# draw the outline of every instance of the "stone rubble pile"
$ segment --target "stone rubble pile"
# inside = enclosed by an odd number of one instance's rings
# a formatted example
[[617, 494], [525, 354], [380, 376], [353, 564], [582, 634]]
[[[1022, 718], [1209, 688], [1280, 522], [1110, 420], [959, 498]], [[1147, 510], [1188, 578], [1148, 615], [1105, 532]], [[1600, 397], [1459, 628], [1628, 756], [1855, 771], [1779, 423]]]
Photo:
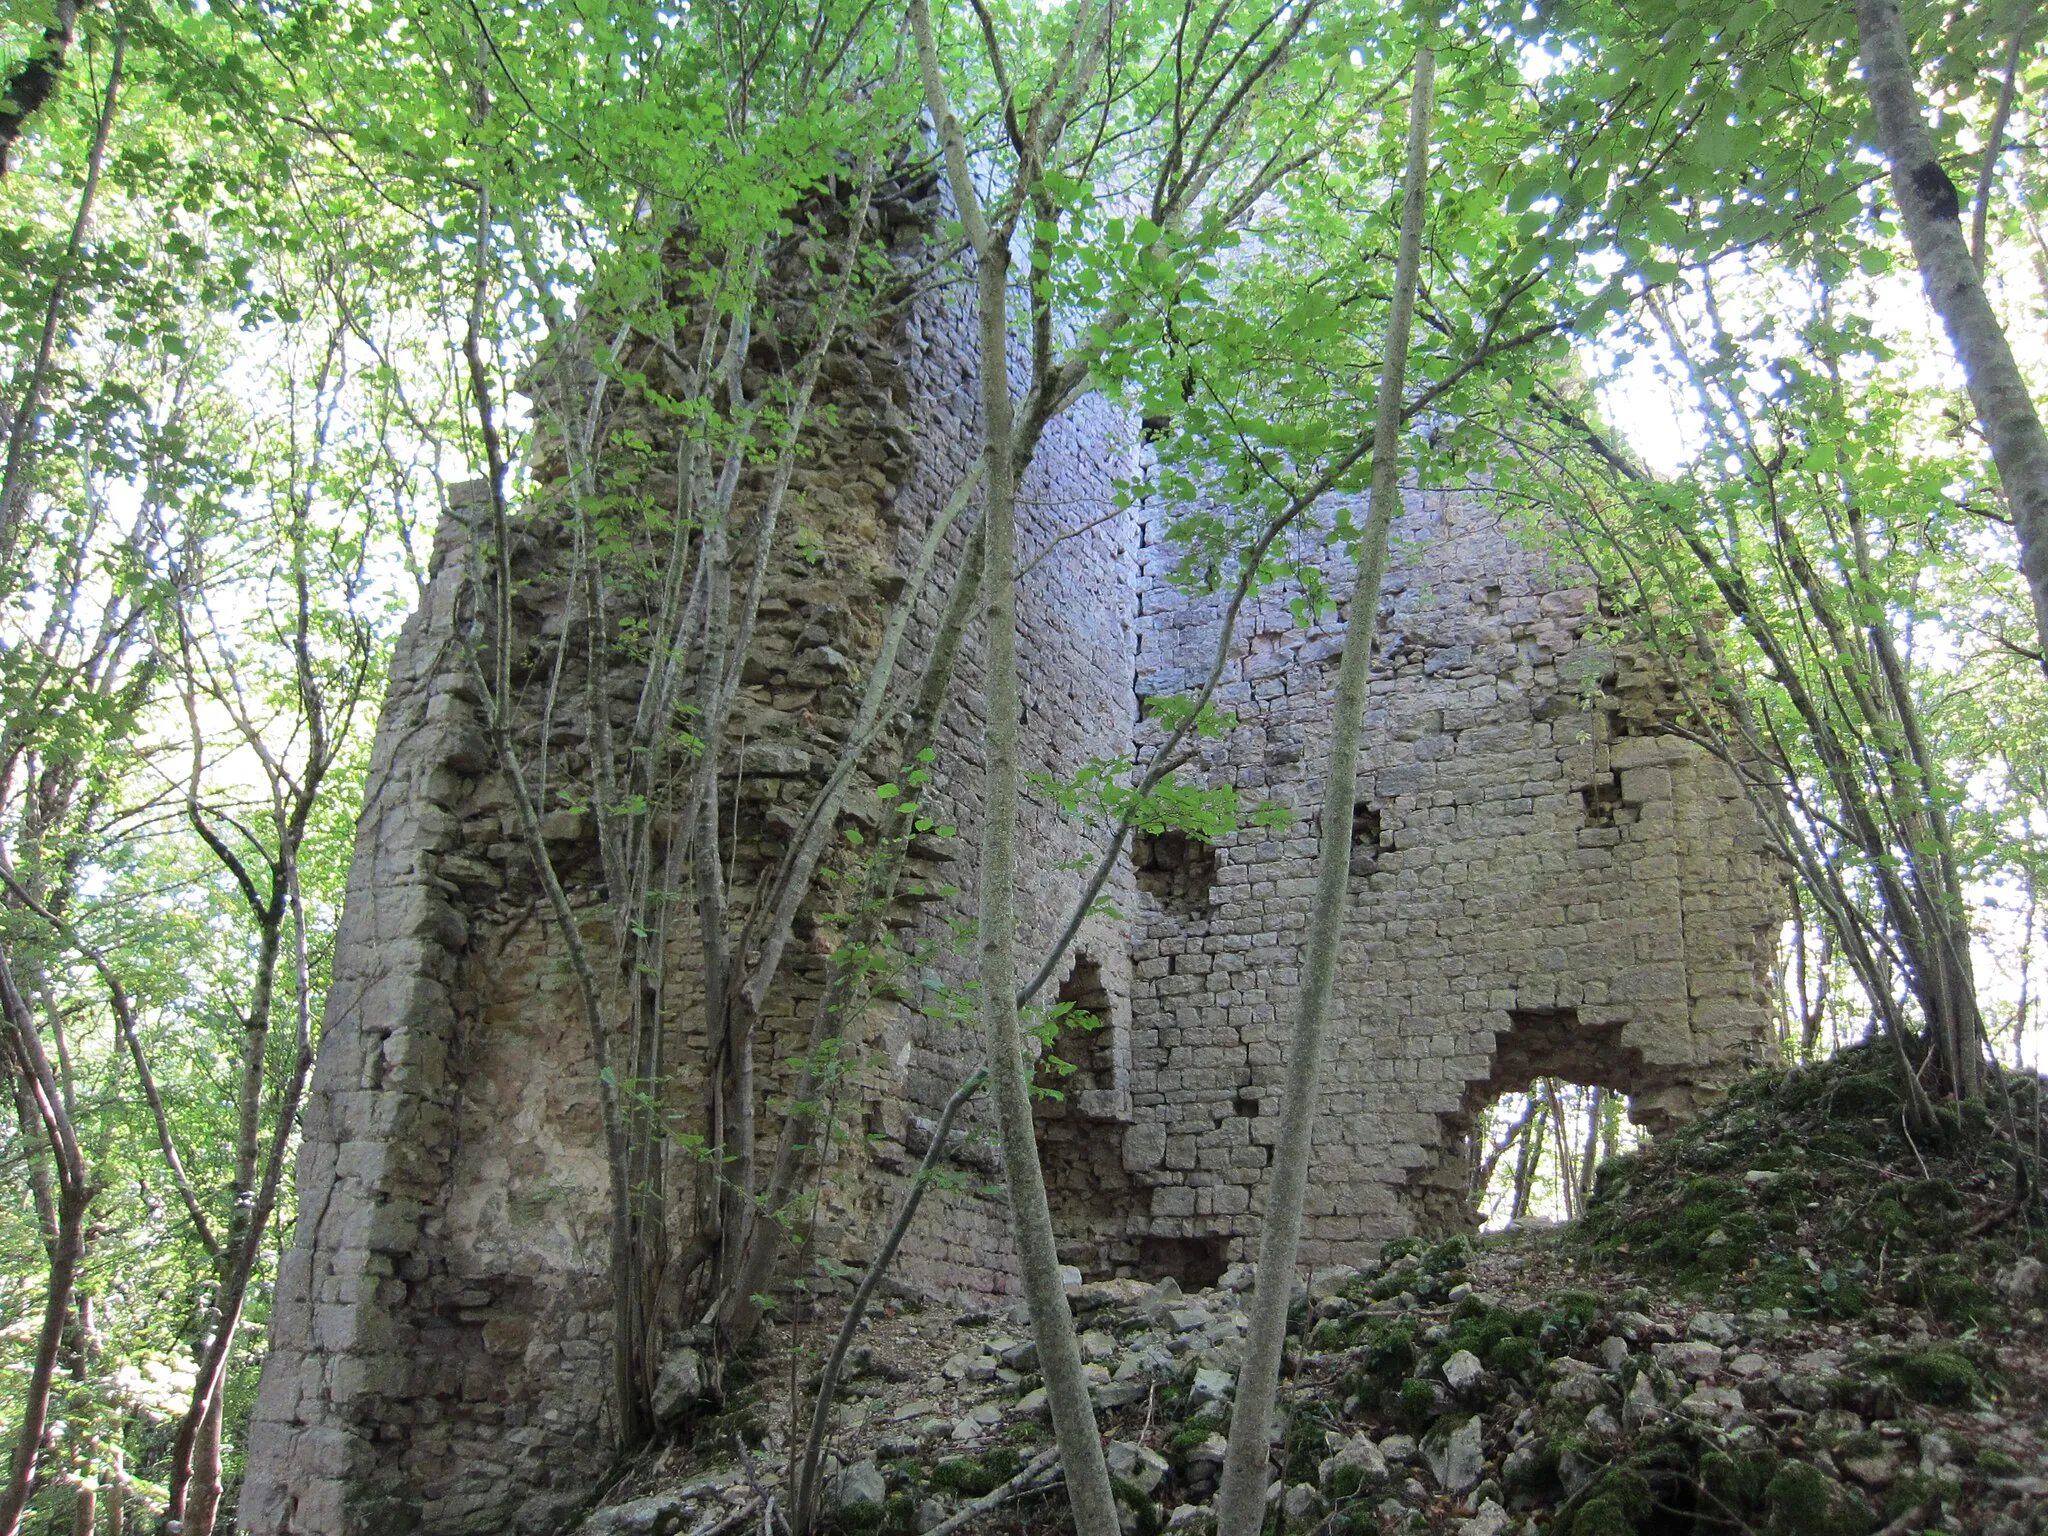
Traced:
[[[2002, 1412], [1985, 1369], [1901, 1316], [1861, 1335], [1774, 1309], [1739, 1313], [1656, 1301], [1644, 1290], [1528, 1292], [1511, 1249], [1486, 1254], [1455, 1238], [1432, 1249], [1411, 1240], [1364, 1270], [1333, 1266], [1297, 1283], [1288, 1376], [1275, 1426], [1270, 1502], [1283, 1532], [1338, 1536], [1382, 1532], [1501, 1536], [1617, 1536], [1632, 1530], [1689, 1530], [1705, 1499], [1772, 1536], [1862, 1536], [1925, 1506], [1927, 1528], [1940, 1527], [1944, 1511], [1971, 1512], [1942, 1528], [2011, 1536], [2048, 1529], [2048, 1453], [2040, 1414]], [[827, 1509], [837, 1531], [916, 1535], [1009, 1481], [1051, 1437], [1026, 1318], [1015, 1309], [919, 1320], [930, 1369], [920, 1373], [874, 1344], [837, 1405], [839, 1456], [827, 1466]], [[1248, 1318], [1250, 1270], [1238, 1265], [1208, 1292], [1124, 1279], [1068, 1287], [1128, 1533], [1209, 1533]], [[600, 1513], [582, 1528], [593, 1536], [706, 1534], [779, 1492], [783, 1470], [771, 1447], [752, 1472], [718, 1473]]]

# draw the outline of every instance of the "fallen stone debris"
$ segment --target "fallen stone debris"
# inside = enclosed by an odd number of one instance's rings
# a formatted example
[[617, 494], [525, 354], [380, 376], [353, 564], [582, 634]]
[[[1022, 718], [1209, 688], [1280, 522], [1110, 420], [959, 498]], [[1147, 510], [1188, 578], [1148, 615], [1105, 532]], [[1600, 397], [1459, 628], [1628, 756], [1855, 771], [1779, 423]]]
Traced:
[[[1626, 1536], [1630, 1533], [1750, 1532], [1765, 1536], [1895, 1536], [1921, 1531], [2027, 1536], [2048, 1532], [2048, 1235], [2017, 1199], [2011, 1127], [2038, 1111], [2029, 1097], [1912, 1137], [1876, 1059], [1855, 1052], [1823, 1067], [1758, 1074], [1703, 1120], [1605, 1168], [1586, 1217], [1564, 1228], [1390, 1244], [1374, 1264], [1297, 1276], [1288, 1372], [1274, 1429], [1269, 1531], [1334, 1536]], [[841, 1536], [1066, 1530], [1034, 1348], [1022, 1308], [964, 1310], [895, 1301], [871, 1320], [841, 1390], [824, 1525]], [[1129, 1536], [1209, 1534], [1253, 1274], [1240, 1264], [1199, 1294], [1133, 1278], [1071, 1283], [1069, 1294]], [[787, 1486], [789, 1350], [812, 1346], [792, 1329], [752, 1365], [759, 1388], [730, 1386], [722, 1409], [624, 1483], [581, 1527], [586, 1536], [706, 1536], [759, 1523]]]

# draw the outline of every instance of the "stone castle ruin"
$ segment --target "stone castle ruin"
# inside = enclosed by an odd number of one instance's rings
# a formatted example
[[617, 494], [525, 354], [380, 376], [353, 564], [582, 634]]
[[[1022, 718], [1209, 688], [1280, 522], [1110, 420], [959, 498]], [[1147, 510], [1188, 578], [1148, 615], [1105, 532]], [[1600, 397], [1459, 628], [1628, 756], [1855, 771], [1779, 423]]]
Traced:
[[[1316, 809], [1344, 615], [1304, 632], [1277, 591], [1245, 609], [1218, 703], [1241, 720], [1189, 770], [1292, 810], [1293, 826], [1202, 843], [1173, 832], [1136, 839], [1058, 973], [1058, 995], [1105, 1024], [1056, 1046], [1077, 1071], [1038, 1110], [1050, 1198], [1067, 1259], [1091, 1277], [1131, 1273], [1201, 1285], [1254, 1251], [1320, 836], [1352, 838], [1351, 908], [1312, 1176], [1303, 1261], [1360, 1260], [1395, 1236], [1471, 1225], [1469, 1131], [1480, 1108], [1544, 1074], [1609, 1087], [1653, 1130], [1675, 1123], [1768, 1050], [1767, 970], [1784, 894], [1753, 813], [1728, 769], [1664, 727], [1669, 693], [1655, 673], [1599, 639], [1590, 580], [1512, 529], [1477, 492], [1409, 496], [1382, 605], [1358, 802], [1346, 826], [1320, 827]], [[426, 593], [398, 646], [368, 784], [299, 1164], [297, 1237], [280, 1276], [240, 1518], [264, 1535], [556, 1530], [607, 1458], [608, 1206], [594, 1066], [577, 998], [481, 727], [460, 644], [484, 514], [475, 496], [449, 509]], [[822, 384], [836, 411], [798, 480], [807, 525], [787, 528], [728, 748], [742, 768], [727, 815], [736, 884], [759, 872], [828, 767], [890, 596], [974, 451], [975, 330], [956, 301], [932, 297], [841, 347]], [[1050, 432], [1024, 489], [1020, 622], [1030, 766], [1056, 775], [1146, 750], [1145, 700], [1194, 688], [1217, 646], [1220, 604], [1173, 587], [1166, 506], [1112, 513], [1115, 483], [1141, 474], [1143, 443], [1108, 402], [1088, 398]], [[875, 1004], [836, 1112], [852, 1135], [827, 1173], [811, 1250], [859, 1263], [895, 1206], [947, 1096], [980, 1055], [971, 1031], [935, 1019], [913, 997]], [[936, 1295], [1002, 1295], [1015, 1284], [993, 1140], [971, 1131], [958, 1155], [981, 1175], [928, 1199], [898, 1261], [902, 1282]], [[972, 911], [983, 708], [974, 638], [957, 680], [928, 797], [963, 836], [913, 849], [928, 884], [902, 915], [909, 937], [934, 941]], [[1020, 955], [1044, 954], [1081, 891], [1080, 863], [1103, 834], [1026, 794]], [[766, 1013], [756, 1072], [763, 1096], [781, 1089], [829, 963], [820, 942], [787, 964]], [[538, 515], [521, 525], [519, 629], [539, 651], [566, 621], [565, 548]], [[605, 897], [586, 815], [561, 809], [544, 829], [573, 901], [596, 922]], [[912, 647], [929, 637], [962, 552], [958, 529], [912, 624]], [[685, 1003], [671, 1053], [688, 1103], [704, 1034]], [[970, 959], [934, 942], [925, 979], [964, 981]], [[879, 209], [892, 239], [926, 216], [913, 198]], [[553, 725], [547, 744], [570, 774], [588, 743]], [[613, 430], [659, 431], [654, 413], [626, 408]]]

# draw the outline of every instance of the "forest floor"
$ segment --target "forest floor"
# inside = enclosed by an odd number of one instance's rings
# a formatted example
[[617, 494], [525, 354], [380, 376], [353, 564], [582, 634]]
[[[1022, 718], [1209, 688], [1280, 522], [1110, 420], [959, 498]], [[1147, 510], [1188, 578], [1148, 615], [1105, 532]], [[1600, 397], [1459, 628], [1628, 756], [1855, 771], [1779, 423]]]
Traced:
[[[1756, 1074], [1711, 1115], [1604, 1168], [1586, 1216], [1564, 1228], [1391, 1244], [1372, 1266], [1318, 1270], [1301, 1286], [1274, 1454], [1273, 1530], [1335, 1536], [1404, 1532], [1465, 1536], [1624, 1536], [1629, 1532], [1857, 1536], [1939, 1530], [1997, 1536], [2048, 1534], [2048, 1228], [2019, 1168], [2037, 1165], [2043, 1097], [2033, 1079], [2011, 1079], [1988, 1112], [1946, 1110], [1933, 1133], [1907, 1134], [1892, 1072], [1873, 1052], [1850, 1051], [1822, 1066]], [[1061, 1531], [1068, 1525], [1022, 1312], [962, 1309], [890, 1299], [866, 1322], [836, 1405], [825, 1529], [847, 1536]], [[1239, 1266], [1208, 1292], [1131, 1280], [1095, 1281], [1070, 1292], [1129, 1533], [1207, 1533], [1244, 1331], [1247, 1271]], [[814, 1321], [771, 1329], [746, 1381], [731, 1375], [721, 1409], [623, 1480], [581, 1528], [588, 1536], [663, 1536], [761, 1529], [764, 1500], [787, 1505], [787, 1445], [803, 1437], [790, 1412], [838, 1322], [826, 1307]]]

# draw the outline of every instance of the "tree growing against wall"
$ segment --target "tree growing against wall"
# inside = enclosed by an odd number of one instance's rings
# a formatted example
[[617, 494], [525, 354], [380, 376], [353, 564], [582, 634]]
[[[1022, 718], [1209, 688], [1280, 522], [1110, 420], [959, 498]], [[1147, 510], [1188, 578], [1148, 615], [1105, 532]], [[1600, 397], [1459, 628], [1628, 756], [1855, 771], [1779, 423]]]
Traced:
[[1408, 351], [1423, 256], [1436, 55], [1427, 45], [1416, 54], [1411, 76], [1399, 246], [1388, 312], [1375, 414], [1368, 515], [1356, 548], [1356, 569], [1339, 672], [1323, 791], [1315, 899], [1310, 915], [1301, 1006], [1290, 1033], [1279, 1135], [1274, 1150], [1245, 1360], [1239, 1371], [1229, 1448], [1218, 1498], [1218, 1527], [1223, 1536], [1253, 1536], [1264, 1522], [1270, 1420], [1284, 1350], [1337, 961], [1348, 904], [1351, 850], [1348, 832], [1390, 532], [1400, 500], [1402, 475], [1401, 437]]
[[[1688, 680], [1686, 726], [1744, 776], [1781, 852], [1820, 911], [1887, 1035], [1902, 1052], [1931, 1051], [1937, 1071], [1907, 1077], [1968, 1098], [1982, 1091], [1983, 1029], [1969, 935], [1968, 872], [1992, 851], [1963, 802], [1975, 711], [1958, 707], [1980, 674], [2032, 692], [2011, 649], [1970, 635], [1956, 581], [1979, 591], [1997, 578], [1982, 540], [1941, 510], [1955, 471], [1946, 454], [1917, 455], [1900, 440], [1912, 411], [1912, 387], [1882, 365], [1889, 348], [1860, 324], [1843, 320], [1832, 282], [1816, 274], [1779, 290], [1777, 314], [1746, 310], [1711, 269], [1699, 271], [1696, 306], [1658, 306], [1651, 321], [1711, 432], [1712, 466], [1690, 484], [1656, 481], [1561, 401], [1553, 407], [1565, 441], [1588, 453], [1564, 503], [1585, 534], [1578, 547], [1628, 595], [1629, 630], [1649, 635], [1672, 676]], [[1931, 648], [1937, 628], [1956, 634], [1952, 651]]]
[[[1305, 102], [1327, 99], [1327, 70], [1305, 42], [1316, 6], [1235, 17], [1227, 9], [1183, 8], [1162, 18], [1171, 46], [1147, 70], [1138, 57], [1154, 18], [1084, 3], [1047, 17], [977, 12], [980, 81], [998, 169], [990, 182], [979, 176], [929, 7], [914, 0], [910, 15], [925, 92], [973, 270], [979, 338], [987, 698], [986, 783], [979, 867], [979, 1006], [1025, 1289], [1077, 1530], [1096, 1536], [1117, 1530], [1116, 1510], [1065, 1295], [1033, 1130], [1025, 1037], [1018, 1009], [1016, 822], [1022, 776], [1015, 589], [1017, 488], [1049, 424], [1085, 390], [1111, 350], [1164, 341], [1176, 312], [1192, 302], [1206, 256], [1318, 142], [1299, 115]], [[1109, 221], [1107, 248], [1089, 241], [1094, 183], [1118, 165], [1137, 191], [1136, 208]], [[1076, 263], [1093, 279], [1076, 295], [1070, 274]], [[1022, 396], [1012, 378], [1013, 347], [1021, 356]]]

